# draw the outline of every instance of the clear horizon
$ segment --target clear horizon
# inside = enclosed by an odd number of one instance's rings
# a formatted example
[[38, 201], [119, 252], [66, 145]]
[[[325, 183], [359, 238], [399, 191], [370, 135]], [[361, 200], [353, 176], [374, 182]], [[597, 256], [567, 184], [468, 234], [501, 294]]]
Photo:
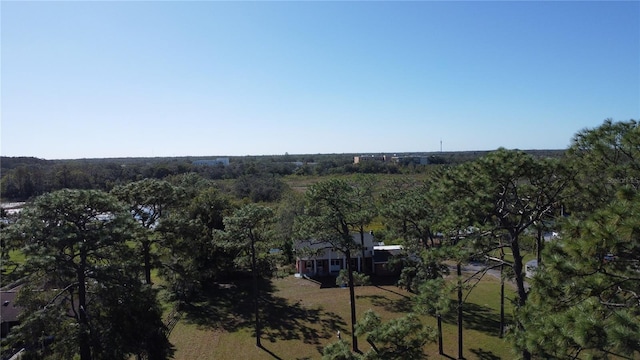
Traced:
[[[404, 155], [436, 154], [440, 153], [445, 154], [471, 152], [489, 152], [498, 150], [498, 148], [489, 150], [464, 150], [458, 151], [452, 150], [448, 151], [444, 150], [427, 151], [405, 152], [396, 151], [382, 152], [354, 152], [332, 153], [296, 153], [274, 154], [256, 154], [234, 155], [217, 154], [211, 155], [195, 155], [191, 154], [174, 156], [129, 156], [107, 157], [101, 157], [91, 158], [87, 157], [73, 158], [46, 158], [34, 156], [13, 155], [15, 156], [0, 155], [4, 157], [31, 157], [43, 160], [59, 161], [72, 160], [97, 160], [120, 159], [143, 159], [147, 158], [151, 159], [158, 158], [194, 158], [191, 160], [213, 160], [218, 157], [222, 158], [229, 157], [245, 157], [296, 156], [333, 155], [350, 155], [357, 156], [380, 155], [393, 155], [397, 154]], [[567, 149], [514, 149], [509, 150], [532, 151], [564, 151]]]
[[352, 154], [439, 152], [441, 139], [444, 152], [494, 150], [500, 147], [527, 150], [565, 150], [578, 130], [597, 127], [607, 118], [622, 122], [640, 117], [640, 2], [439, 2], [435, 1], [389, 2], [33, 2], [3, 1], [1, 5], [1, 156], [31, 156], [46, 159], [227, 156], [302, 154]]

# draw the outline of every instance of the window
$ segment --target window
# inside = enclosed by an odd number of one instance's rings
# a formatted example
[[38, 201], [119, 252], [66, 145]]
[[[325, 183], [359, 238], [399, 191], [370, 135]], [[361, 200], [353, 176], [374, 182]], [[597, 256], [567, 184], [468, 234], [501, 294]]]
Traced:
[[334, 266], [340, 266], [341, 264], [341, 260], [339, 259], [331, 259], [331, 265]]

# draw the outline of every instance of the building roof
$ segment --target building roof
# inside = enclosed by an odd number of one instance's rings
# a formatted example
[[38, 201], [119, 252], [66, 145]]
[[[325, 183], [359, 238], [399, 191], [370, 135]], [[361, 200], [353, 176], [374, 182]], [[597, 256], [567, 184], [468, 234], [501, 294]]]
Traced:
[[18, 293], [15, 291], [0, 291], [0, 318], [2, 323], [7, 322], [14, 322], [18, 321], [18, 316], [22, 310], [22, 307], [16, 306], [15, 301]]
[[[304, 240], [300, 240], [295, 242], [295, 248], [299, 250], [302, 249], [319, 249], [332, 248], [331, 244], [326, 242], [320, 242], [313, 239], [308, 239]], [[364, 246], [370, 249], [374, 247], [378, 244], [375, 240], [375, 238], [373, 234], [369, 232], [364, 232]], [[360, 244], [360, 233], [353, 233], [352, 237], [355, 244]]]
[[404, 246], [400, 245], [375, 245], [374, 248], [374, 250], [392, 250], [390, 251], [397, 250], [402, 250]]

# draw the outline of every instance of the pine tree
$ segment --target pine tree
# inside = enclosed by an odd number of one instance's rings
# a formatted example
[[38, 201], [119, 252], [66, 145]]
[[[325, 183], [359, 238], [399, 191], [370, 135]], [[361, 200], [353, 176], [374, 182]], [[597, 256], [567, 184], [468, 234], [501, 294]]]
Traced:
[[136, 239], [140, 247], [140, 251], [143, 261], [145, 273], [145, 279], [148, 284], [151, 284], [151, 270], [153, 266], [153, 261], [154, 255], [152, 251], [153, 245], [160, 242], [154, 232], [160, 221], [167, 211], [167, 209], [176, 203], [178, 199], [176, 189], [168, 182], [163, 180], [149, 179], [145, 179], [140, 181], [134, 182], [114, 188], [111, 192], [127, 205], [133, 217], [140, 226], [138, 229]]
[[261, 254], [266, 254], [266, 251], [260, 251], [270, 239], [271, 233], [271, 226], [273, 222], [273, 211], [268, 207], [250, 203], [235, 211], [233, 215], [224, 219], [225, 229], [225, 236], [232, 247], [240, 249], [243, 253], [247, 253], [250, 259], [250, 263], [253, 285], [254, 320], [256, 337], [256, 346], [261, 346], [261, 323], [259, 313], [260, 308], [259, 299], [259, 284], [260, 270], [258, 264], [259, 258]]
[[[25, 309], [20, 319], [21, 323], [11, 335], [13, 342], [21, 343], [34, 351], [41, 351], [36, 356], [58, 358], [72, 358], [77, 355], [83, 360], [96, 359], [125, 359], [133, 355], [149, 355], [154, 348], [166, 357], [172, 352], [164, 334], [164, 327], [154, 291], [139, 281], [143, 271], [128, 245], [134, 227], [133, 220], [125, 208], [112, 195], [96, 190], [62, 190], [40, 196], [22, 212], [20, 219], [8, 230], [8, 235], [24, 244], [25, 263], [22, 269], [27, 281], [19, 296], [18, 303]], [[51, 338], [54, 342], [42, 353], [42, 346], [33, 346], [49, 342]]]
[[304, 215], [299, 217], [296, 227], [300, 236], [305, 239], [309, 239], [320, 244], [327, 244], [343, 254], [346, 260], [350, 301], [352, 345], [354, 351], [358, 352], [358, 340], [355, 334], [356, 312], [352, 258], [361, 246], [353, 240], [352, 231], [358, 231], [361, 223], [360, 211], [354, 199], [354, 188], [346, 181], [339, 179], [331, 179], [316, 183], [307, 190], [306, 197], [307, 202]]
[[[526, 233], [542, 222], [555, 216], [561, 206], [568, 181], [564, 167], [557, 161], [536, 159], [523, 152], [500, 149], [473, 162], [463, 164], [446, 173], [441, 184], [441, 201], [447, 201], [447, 218], [444, 222], [449, 236], [449, 243], [459, 248], [457, 255], [458, 273], [460, 277], [460, 265], [470, 253], [476, 253], [472, 256], [493, 261], [496, 267], [510, 266], [517, 288], [517, 308], [526, 304], [528, 294], [525, 285], [525, 276], [523, 243]], [[496, 252], [503, 253], [507, 248], [513, 256], [513, 262], [506, 262], [495, 256]], [[523, 325], [516, 316], [515, 327], [524, 332]], [[523, 358], [529, 359], [530, 355], [525, 348], [522, 352]]]
[[634, 358], [640, 357], [640, 196], [640, 128], [637, 121], [617, 122], [606, 120], [600, 127], [581, 131], [575, 136], [566, 161], [573, 174], [567, 206], [571, 216], [562, 224], [561, 239], [549, 244], [543, 254], [545, 261], [532, 282], [530, 300], [523, 310], [523, 321], [527, 331], [516, 338], [516, 345], [539, 357], [570, 358], [582, 357], [607, 358], [613, 355]]
[[586, 220], [571, 220], [565, 227], [562, 240], [550, 244], [545, 253], [544, 270], [539, 271], [532, 284], [531, 298], [524, 310], [522, 318], [527, 331], [516, 344], [540, 357], [571, 358], [584, 354], [598, 358], [605, 358], [613, 354], [635, 358], [640, 356], [640, 195], [616, 200], [606, 207], [596, 211]]

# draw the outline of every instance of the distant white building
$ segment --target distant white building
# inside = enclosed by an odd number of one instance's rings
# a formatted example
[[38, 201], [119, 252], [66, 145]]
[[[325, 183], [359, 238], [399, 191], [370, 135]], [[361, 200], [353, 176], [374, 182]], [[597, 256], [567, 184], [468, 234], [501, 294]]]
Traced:
[[214, 159], [206, 160], [196, 160], [192, 162], [193, 165], [200, 166], [215, 166], [221, 164], [224, 166], [228, 166], [229, 164], [229, 158], [227, 157], [223, 157]]
[[417, 165], [429, 165], [430, 161], [429, 157], [425, 156], [412, 155], [398, 156], [395, 155], [391, 157], [391, 162], [397, 163], [401, 163], [406, 164], [411, 163]]
[[358, 164], [364, 162], [372, 162], [370, 161], [379, 162], [384, 162], [387, 160], [385, 155], [363, 155], [359, 156], [355, 156], [354, 159], [354, 164]]

